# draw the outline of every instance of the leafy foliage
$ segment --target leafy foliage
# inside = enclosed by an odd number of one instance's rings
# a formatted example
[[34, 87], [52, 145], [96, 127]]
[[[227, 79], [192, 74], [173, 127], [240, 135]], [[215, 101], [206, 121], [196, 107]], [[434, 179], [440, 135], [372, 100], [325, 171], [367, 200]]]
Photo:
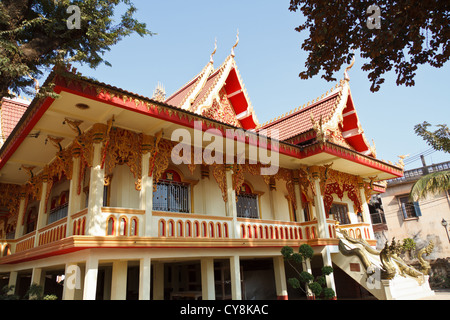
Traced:
[[[37, 90], [39, 85], [38, 79], [45, 69], [51, 68], [55, 65], [79, 62], [94, 68], [103, 63], [111, 65], [101, 57], [115, 44], [125, 37], [135, 33], [141, 36], [152, 35], [146, 28], [145, 24], [140, 22], [133, 17], [137, 9], [130, 0], [17, 0], [1, 0], [0, 8], [0, 96], [8, 96], [8, 88], [16, 93], [24, 92], [28, 94], [35, 94], [29, 87], [33, 86]], [[67, 10], [70, 5], [76, 5], [80, 10], [80, 28], [69, 29], [67, 21], [72, 15]], [[116, 9], [124, 10], [118, 21], [115, 21]], [[45, 95], [44, 87], [38, 92]]]
[[443, 66], [450, 58], [449, 34], [450, 28], [449, 1], [378, 0], [374, 3], [380, 8], [381, 29], [367, 27], [367, 19], [374, 14], [367, 9], [375, 2], [366, 0], [358, 1], [291, 0], [289, 10], [302, 12], [306, 20], [294, 30], [300, 32], [309, 30], [309, 35], [303, 43], [301, 47], [309, 53], [306, 63], [306, 71], [301, 72], [299, 76], [303, 79], [307, 79], [317, 75], [322, 69], [326, 73], [321, 77], [329, 81], [336, 81], [332, 74], [339, 70], [344, 63], [348, 65], [353, 57], [353, 50], [360, 50], [361, 57], [369, 60], [362, 67], [363, 71], [368, 71], [368, 77], [371, 83], [371, 91], [378, 91], [384, 80], [383, 75], [394, 69], [397, 75], [396, 85], [413, 86], [418, 65], [427, 64], [438, 68]]
[[[410, 197], [415, 201], [426, 198], [428, 196], [437, 194], [441, 192], [445, 192], [450, 189], [450, 170], [444, 171], [434, 172], [420, 178], [413, 186], [410, 193]], [[414, 128], [416, 134], [424, 139], [434, 149], [438, 151], [443, 151], [450, 154], [450, 130], [446, 124], [441, 124], [437, 125], [438, 129], [434, 131], [430, 131], [429, 128], [432, 125], [426, 121], [421, 124], [416, 125]]]
[[414, 128], [416, 134], [423, 138], [426, 142], [436, 150], [445, 152], [450, 153], [450, 130], [446, 124], [441, 124], [437, 125], [438, 129], [434, 131], [430, 131], [429, 128], [432, 125], [426, 121], [421, 124], [417, 124]]
[[304, 292], [307, 293], [304, 287], [306, 285], [315, 297], [321, 297], [325, 299], [332, 299], [335, 295], [334, 289], [326, 288], [326, 280], [325, 276], [329, 275], [333, 272], [333, 268], [330, 266], [325, 266], [321, 268], [322, 275], [315, 277], [310, 273], [306, 271], [301, 271], [301, 263], [312, 258], [314, 254], [312, 247], [306, 244], [304, 244], [299, 247], [299, 253], [294, 252], [293, 248], [286, 246], [281, 249], [281, 253], [285, 259], [297, 274], [298, 278], [288, 278], [288, 284], [295, 289], [300, 289]]

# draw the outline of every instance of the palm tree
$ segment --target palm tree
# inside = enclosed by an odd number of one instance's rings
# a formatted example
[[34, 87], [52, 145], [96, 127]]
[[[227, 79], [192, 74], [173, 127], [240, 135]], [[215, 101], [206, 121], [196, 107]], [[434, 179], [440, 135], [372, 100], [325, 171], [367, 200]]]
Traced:
[[[433, 195], [450, 190], [450, 170], [445, 170], [447, 171], [434, 172], [419, 179], [413, 186], [411, 190], [410, 196], [414, 202], [425, 198], [429, 195]], [[415, 133], [420, 136], [437, 151], [443, 151], [450, 154], [450, 129], [444, 124], [436, 125], [440, 128], [433, 132], [429, 131], [428, 128], [431, 124], [424, 122], [415, 126]]]
[[445, 191], [450, 190], [450, 169], [445, 171], [435, 172], [427, 175], [419, 179], [413, 186], [411, 190], [410, 195], [413, 201], [418, 201], [419, 199], [423, 199], [430, 195], [435, 195], [441, 192]]

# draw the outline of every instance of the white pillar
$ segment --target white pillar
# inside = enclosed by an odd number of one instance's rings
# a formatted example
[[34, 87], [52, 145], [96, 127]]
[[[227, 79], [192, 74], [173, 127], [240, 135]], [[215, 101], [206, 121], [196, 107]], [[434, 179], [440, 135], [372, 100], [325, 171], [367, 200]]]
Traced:
[[67, 236], [68, 237], [73, 235], [73, 226], [72, 215], [80, 211], [81, 209], [81, 198], [82, 192], [78, 193], [78, 188], [80, 176], [80, 166], [81, 160], [79, 156], [77, 157], [73, 157], [72, 179], [70, 180], [69, 193], [68, 205]]
[[230, 266], [231, 286], [232, 300], [242, 300], [241, 282], [240, 265], [240, 261], [239, 256], [234, 256], [230, 257]]
[[140, 259], [140, 266], [139, 287], [139, 300], [150, 300], [151, 282], [151, 258], [149, 257], [143, 257], [145, 258]]
[[320, 186], [320, 181], [319, 174], [317, 171], [313, 171], [313, 175], [315, 191], [315, 198], [314, 196], [315, 203], [316, 213], [318, 232], [318, 237], [321, 238], [329, 238], [329, 233], [327, 232], [327, 228], [325, 208], [323, 199]]
[[97, 236], [104, 236], [107, 232], [101, 228], [101, 209], [103, 205], [104, 181], [104, 170], [101, 166], [101, 155], [102, 143], [93, 143], [93, 162], [92, 167], [90, 173], [90, 183], [89, 194], [88, 211], [86, 221], [86, 235]]
[[[322, 255], [323, 261], [324, 266], [328, 266], [332, 267], [332, 261], [331, 257], [330, 250], [329, 246], [325, 246], [322, 251]], [[332, 273], [324, 278], [326, 278], [327, 287], [333, 289], [335, 293], [337, 296], [336, 289], [334, 278], [334, 273]]]
[[296, 179], [297, 183], [294, 184], [295, 195], [296, 207], [297, 205], [296, 213], [297, 221], [300, 222], [305, 222], [305, 216], [303, 210], [303, 206], [302, 202], [300, 186], [298, 182], [298, 178]]
[[19, 207], [18, 216], [16, 224], [15, 235], [15, 239], [17, 239], [23, 235], [23, 233], [24, 225], [22, 224], [24, 217], [26, 208], [25, 207], [26, 199], [25, 201], [26, 194], [21, 194], [21, 197]]
[[276, 180], [272, 177], [270, 178], [269, 187], [269, 193], [270, 209], [272, 216], [272, 220], [279, 220], [277, 216], [278, 205], [276, 195]]
[[214, 268], [214, 262], [213, 258], [205, 258], [201, 259], [201, 273], [202, 295], [202, 300], [215, 300], [215, 291]]
[[236, 194], [233, 188], [233, 181], [232, 176], [233, 172], [232, 170], [232, 166], [226, 165], [225, 174], [226, 172], [227, 194], [227, 203], [226, 201], [227, 216], [231, 217], [233, 218], [232, 223], [233, 227], [230, 236], [232, 238], [240, 238], [240, 231], [239, 224], [237, 220]]
[[98, 273], [98, 259], [95, 258], [91, 256], [86, 260], [85, 276], [84, 279], [84, 283], [83, 300], [95, 300], [96, 298], [97, 279]]
[[39, 204], [38, 214], [36, 226], [36, 232], [35, 236], [34, 247], [37, 247], [39, 242], [39, 237], [38, 230], [45, 226], [47, 222], [46, 212], [46, 197], [48, 185], [48, 183], [45, 179], [42, 185], [41, 198]]
[[127, 261], [120, 260], [113, 262], [112, 272], [111, 295], [111, 300], [126, 300], [127, 288], [127, 269], [128, 265]]
[[13, 289], [8, 292], [8, 295], [14, 295], [16, 291], [18, 275], [18, 272], [16, 271], [11, 271], [9, 277], [8, 287], [13, 287]]
[[32, 271], [31, 284], [35, 284], [43, 287], [45, 284], [45, 272], [41, 269], [43, 268], [33, 268]]
[[152, 235], [153, 219], [152, 215], [153, 201], [153, 175], [151, 176], [148, 175], [149, 170], [149, 166], [150, 152], [142, 154], [142, 177], [141, 181], [140, 202], [140, 209], [145, 210], [144, 221], [143, 220], [144, 225], [141, 229], [145, 233], [142, 235], [148, 237], [153, 236], [157, 236], [157, 227], [155, 224], [155, 231]]
[[[311, 274], [312, 274], [312, 269], [310, 259], [305, 259], [307, 260], [302, 260], [302, 263], [303, 271], [307, 272]], [[306, 284], [306, 289], [307, 297], [312, 297], [313, 295], [313, 294], [309, 287]]]
[[164, 300], [164, 263], [159, 262], [155, 264], [154, 263], [153, 284], [153, 300]]
[[278, 256], [273, 258], [274, 271], [276, 288], [277, 298], [279, 300], [288, 300], [288, 295], [286, 278], [284, 261], [284, 257], [282, 256]]
[[80, 268], [77, 264], [71, 263], [67, 263], [65, 267], [65, 277], [64, 282], [63, 295], [62, 300], [76, 300], [76, 290], [81, 290], [81, 272]]
[[362, 210], [362, 218], [364, 223], [370, 223], [369, 232], [370, 239], [375, 239], [370, 212], [367, 201], [366, 202], [366, 197], [363, 183], [362, 182], [359, 186], [359, 190], [360, 194]]

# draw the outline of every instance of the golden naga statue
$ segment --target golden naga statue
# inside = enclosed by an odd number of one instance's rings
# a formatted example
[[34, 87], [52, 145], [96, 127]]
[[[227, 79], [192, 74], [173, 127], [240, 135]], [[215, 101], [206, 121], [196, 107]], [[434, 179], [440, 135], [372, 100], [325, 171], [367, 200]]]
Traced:
[[432, 252], [434, 245], [432, 241], [424, 248], [419, 251], [417, 257], [420, 263], [421, 267], [420, 271], [409, 265], [401, 258], [399, 256], [403, 249], [401, 245], [400, 245], [393, 239], [390, 245], [386, 243], [384, 248], [380, 251], [376, 250], [369, 245], [365, 240], [352, 238], [348, 235], [346, 231], [342, 230], [341, 232], [342, 238], [355, 245], [350, 249], [341, 239], [339, 243], [339, 249], [342, 254], [346, 256], [357, 256], [363, 265], [368, 275], [374, 274], [376, 266], [370, 261], [369, 256], [379, 256], [379, 258], [381, 269], [381, 279], [389, 280], [394, 278], [398, 274], [404, 277], [407, 275], [416, 279], [421, 285], [425, 280], [424, 276], [428, 274], [431, 268], [429, 263], [422, 258], [424, 254], [428, 255]]
[[426, 256], [430, 255], [434, 248], [434, 242], [432, 241], [430, 241], [428, 245], [420, 250], [418, 251], [417, 258], [418, 259], [421, 266], [420, 272], [421, 271], [424, 275], [428, 275], [431, 268], [430, 263], [423, 258], [424, 253]]

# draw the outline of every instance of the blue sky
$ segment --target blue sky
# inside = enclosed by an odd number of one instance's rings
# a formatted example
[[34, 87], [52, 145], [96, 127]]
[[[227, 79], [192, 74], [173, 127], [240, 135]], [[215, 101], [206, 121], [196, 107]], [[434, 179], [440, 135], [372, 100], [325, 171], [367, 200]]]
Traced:
[[[95, 71], [85, 66], [76, 66], [82, 74], [115, 86], [150, 97], [159, 81], [163, 84], [168, 96], [196, 75], [208, 63], [216, 38], [218, 48], [214, 58], [216, 68], [229, 54], [236, 39], [236, 32], [238, 28], [240, 41], [235, 51], [237, 65], [260, 123], [268, 121], [320, 96], [336, 84], [317, 77], [309, 80], [302, 80], [297, 76], [303, 69], [308, 54], [300, 48], [307, 32], [299, 33], [294, 30], [304, 19], [300, 13], [289, 12], [289, 0], [238, 0], [219, 1], [215, 0], [163, 1], [133, 0], [138, 10], [136, 17], [141, 21], [147, 23], [148, 29], [158, 34], [151, 37], [132, 36], [124, 39], [116, 45], [105, 55], [105, 59], [111, 63], [113, 67], [99, 66]], [[367, 74], [360, 69], [364, 61], [358, 56], [349, 74], [352, 94], [361, 124], [369, 141], [375, 140], [378, 158], [398, 162], [397, 156], [408, 154], [412, 156], [431, 149], [422, 139], [414, 134], [414, 125], [426, 121], [435, 124], [450, 124], [450, 83], [448, 79], [450, 72], [450, 63], [439, 69], [426, 66], [420, 67], [415, 78], [415, 87], [398, 87], [395, 83], [395, 72], [386, 75], [386, 80], [378, 93], [371, 93]], [[437, 163], [450, 160], [450, 155], [442, 152], [433, 152], [425, 157], [427, 164]], [[405, 169], [410, 169], [422, 166], [420, 160], [408, 164]], [[345, 66], [334, 77], [342, 79]]]

